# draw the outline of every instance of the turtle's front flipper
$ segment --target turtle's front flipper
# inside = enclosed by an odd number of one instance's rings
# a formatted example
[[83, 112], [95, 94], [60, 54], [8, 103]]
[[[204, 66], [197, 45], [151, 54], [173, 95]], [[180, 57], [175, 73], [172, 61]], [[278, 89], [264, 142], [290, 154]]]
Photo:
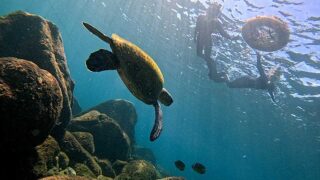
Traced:
[[91, 54], [90, 55], [86, 62], [87, 67], [90, 71], [97, 72], [103, 71], [106, 70], [114, 70], [119, 68], [119, 62], [115, 55], [107, 50], [101, 49]]
[[155, 140], [159, 137], [162, 130], [162, 112], [160, 104], [157, 101], [154, 105], [155, 111], [155, 122], [152, 130], [150, 136], [150, 141], [154, 141]]
[[108, 43], [108, 44], [112, 43], [112, 39], [107, 36], [97, 29], [91, 25], [85, 22], [83, 22], [83, 25], [92, 33], [98, 37], [102, 40]]

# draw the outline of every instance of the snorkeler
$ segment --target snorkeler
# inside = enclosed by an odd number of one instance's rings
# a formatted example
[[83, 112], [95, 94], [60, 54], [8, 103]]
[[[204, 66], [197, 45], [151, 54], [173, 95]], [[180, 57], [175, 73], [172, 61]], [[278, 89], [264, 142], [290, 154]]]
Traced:
[[267, 90], [273, 102], [276, 102], [274, 97], [275, 85], [274, 83], [279, 76], [279, 72], [278, 67], [273, 68], [269, 70], [268, 75], [266, 75], [261, 63], [261, 57], [260, 53], [257, 52], [257, 68], [259, 72], [260, 76], [258, 78], [254, 78], [249, 76], [244, 76], [239, 78], [232, 81], [227, 81], [226, 85], [230, 88], [247, 88], [260, 89]]
[[211, 59], [212, 44], [212, 40], [211, 36], [213, 33], [218, 34], [219, 34], [225, 38], [230, 39], [235, 39], [235, 37], [231, 37], [223, 28], [221, 23], [218, 18], [220, 17], [222, 5], [215, 2], [215, 3], [211, 4], [209, 8], [208, 9], [207, 8], [206, 15], [200, 15], [197, 19], [195, 31], [194, 36], [194, 40], [196, 44], [197, 51], [197, 55], [205, 60], [209, 69], [209, 78], [215, 81], [216, 82], [225, 82], [227, 77], [225, 73], [223, 72], [219, 73], [217, 72], [217, 68], [216, 61]]

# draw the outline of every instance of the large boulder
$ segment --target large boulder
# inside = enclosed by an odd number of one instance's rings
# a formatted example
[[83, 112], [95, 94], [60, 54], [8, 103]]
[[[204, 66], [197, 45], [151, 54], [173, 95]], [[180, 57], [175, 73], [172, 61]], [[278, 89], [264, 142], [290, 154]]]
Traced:
[[129, 137], [131, 141], [132, 145], [135, 141], [134, 135], [135, 133], [135, 125], [137, 121], [137, 115], [136, 110], [133, 104], [130, 102], [126, 100], [118, 99], [114, 99], [116, 100], [110, 100], [102, 103], [82, 113], [83, 114], [84, 114], [93, 110], [95, 110], [101, 113], [105, 114], [116, 121], [126, 133]]
[[[54, 128], [52, 134], [59, 139], [63, 137], [64, 130], [68, 123], [71, 117], [71, 107], [73, 100], [73, 92], [74, 84], [70, 77], [70, 74], [67, 66], [62, 39], [57, 27], [52, 23], [39, 16], [34, 15], [20, 11], [8, 15], [0, 17], [0, 57], [15, 57], [31, 61], [38, 65], [42, 69], [44, 69], [51, 73], [58, 81], [63, 97], [63, 106], [59, 120], [60, 124]], [[26, 117], [34, 117], [21, 114], [16, 111], [16, 114]]]
[[95, 153], [98, 157], [103, 159], [107, 159], [111, 161], [120, 160], [126, 160], [129, 156], [131, 152], [130, 140], [126, 134], [122, 129], [117, 122], [106, 115], [102, 114], [97, 111], [91, 111], [81, 116], [76, 117], [71, 121], [68, 127], [69, 131], [77, 131], [88, 132], [92, 134], [94, 139], [95, 149]]
[[0, 58], [0, 112], [1, 116], [0, 125], [1, 130], [0, 133], [1, 144], [2, 150], [8, 149], [25, 149], [28, 147], [33, 147], [42, 143], [47, 137], [57, 121], [61, 112], [62, 104], [62, 94], [57, 81], [48, 71], [40, 69], [37, 65], [29, 61], [19, 59], [6, 57], [8, 58]]

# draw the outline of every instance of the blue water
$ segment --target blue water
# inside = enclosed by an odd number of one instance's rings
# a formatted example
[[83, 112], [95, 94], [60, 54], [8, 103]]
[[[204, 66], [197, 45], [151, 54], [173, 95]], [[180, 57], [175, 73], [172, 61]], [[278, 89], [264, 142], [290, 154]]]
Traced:
[[[76, 83], [75, 95], [84, 110], [106, 100], [119, 98], [128, 100], [134, 103], [138, 114], [138, 122], [136, 128], [136, 138], [138, 144], [152, 149], [156, 156], [158, 164], [174, 175], [179, 175], [191, 180], [198, 179], [209, 180], [213, 179], [248, 180], [320, 179], [320, 6], [319, 0], [275, 0], [271, 1], [245, 0], [217, 1], [223, 4], [223, 11], [229, 33], [236, 35], [240, 33], [240, 29], [245, 19], [258, 15], [275, 15], [288, 22], [291, 33], [289, 44], [283, 49], [272, 53], [264, 53], [266, 69], [279, 64], [282, 73], [276, 94], [277, 104], [273, 103], [265, 91], [245, 89], [229, 89], [223, 84], [217, 84], [207, 78], [208, 70], [203, 60], [196, 57], [194, 44], [192, 40], [196, 17], [204, 12], [205, 1], [189, 0], [50, 0], [43, 1], [35, 0], [23, 1], [19, 0], [0, 0], [0, 16], [16, 10], [21, 10], [40, 15], [56, 24], [61, 32], [71, 74]], [[115, 71], [108, 71], [97, 73], [89, 72], [85, 66], [85, 61], [90, 53], [101, 48], [110, 48], [82, 27], [82, 20], [91, 23], [109, 35], [116, 33], [136, 44], [150, 54], [157, 62], [165, 77], [165, 86], [174, 97], [174, 103], [169, 107], [163, 107], [164, 117], [164, 129], [160, 138], [154, 142], [149, 142], [149, 135], [154, 119], [154, 109], [137, 100], [127, 89]], [[247, 74], [257, 77], [254, 52], [241, 40], [234, 42], [220, 38], [213, 51], [219, 55], [219, 69], [227, 71], [231, 78]], [[207, 168], [206, 174], [200, 175], [190, 170], [193, 162], [202, 162]], [[187, 167], [183, 173], [176, 169], [173, 162], [178, 159], [184, 161]]]

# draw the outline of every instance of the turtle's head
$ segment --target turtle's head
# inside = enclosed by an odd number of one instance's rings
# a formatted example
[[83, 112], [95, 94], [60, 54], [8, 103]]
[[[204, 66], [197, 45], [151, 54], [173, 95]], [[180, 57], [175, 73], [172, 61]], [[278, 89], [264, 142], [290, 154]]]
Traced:
[[159, 98], [158, 98], [160, 102], [166, 106], [170, 106], [173, 102], [173, 100], [170, 93], [169, 93], [164, 87], [160, 93]]
[[86, 62], [86, 65], [89, 70], [94, 72], [98, 72], [106, 70], [116, 70], [119, 65], [119, 64], [116, 57], [110, 52], [106, 50], [102, 49], [101, 49], [97, 51], [90, 54], [90, 55]]

